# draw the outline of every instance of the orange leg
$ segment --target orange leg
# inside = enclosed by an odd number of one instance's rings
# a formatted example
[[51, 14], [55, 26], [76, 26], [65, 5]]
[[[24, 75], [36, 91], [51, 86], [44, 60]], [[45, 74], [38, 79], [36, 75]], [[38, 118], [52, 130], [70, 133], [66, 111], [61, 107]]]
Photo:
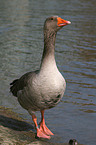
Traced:
[[45, 134], [44, 135], [44, 131], [43, 133], [39, 128], [37, 123], [37, 119], [35, 115], [32, 115], [32, 118], [36, 128], [37, 132], [37, 137], [41, 138], [45, 138], [50, 139], [50, 136], [49, 136]]
[[54, 135], [47, 127], [45, 124], [44, 114], [44, 110], [42, 111], [41, 112], [41, 122], [39, 123], [40, 125], [40, 132], [41, 130], [44, 134], [49, 135]]

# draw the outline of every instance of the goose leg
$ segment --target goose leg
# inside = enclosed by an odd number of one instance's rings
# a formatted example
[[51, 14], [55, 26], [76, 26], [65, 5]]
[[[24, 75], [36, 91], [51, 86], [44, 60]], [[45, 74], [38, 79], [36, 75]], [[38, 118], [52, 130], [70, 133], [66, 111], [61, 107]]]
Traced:
[[37, 121], [37, 117], [34, 115], [32, 115], [32, 118], [36, 128], [37, 132], [37, 137], [41, 138], [45, 138], [50, 139], [50, 136], [49, 136], [45, 134], [43, 134], [45, 133], [41, 131], [38, 126]]
[[49, 135], [54, 135], [47, 127], [45, 124], [44, 114], [44, 110], [42, 110], [41, 113], [41, 122], [39, 123], [40, 125], [40, 132], [41, 130], [44, 134]]

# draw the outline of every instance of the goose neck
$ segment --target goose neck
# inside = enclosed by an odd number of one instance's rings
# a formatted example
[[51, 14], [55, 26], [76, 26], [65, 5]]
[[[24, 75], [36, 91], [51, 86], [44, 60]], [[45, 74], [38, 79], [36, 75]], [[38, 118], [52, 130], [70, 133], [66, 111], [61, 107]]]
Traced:
[[45, 64], [46, 61], [47, 63], [50, 62], [55, 62], [55, 53], [54, 55], [55, 51], [55, 47], [56, 33], [55, 32], [47, 33], [49, 32], [44, 32], [44, 47], [42, 59], [41, 63], [41, 67], [44, 63]]

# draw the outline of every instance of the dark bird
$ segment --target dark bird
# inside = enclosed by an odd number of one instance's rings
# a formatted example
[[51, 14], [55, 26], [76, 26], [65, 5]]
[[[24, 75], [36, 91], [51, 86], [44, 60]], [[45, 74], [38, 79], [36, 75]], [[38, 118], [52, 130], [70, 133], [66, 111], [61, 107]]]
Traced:
[[78, 145], [78, 141], [77, 143], [76, 139], [70, 139], [69, 141], [69, 145]]
[[[14, 96], [16, 96], [21, 106], [28, 111], [30, 115], [31, 115], [37, 131], [37, 137], [46, 138], [50, 139], [50, 135], [53, 135], [53, 133], [49, 130], [45, 124], [44, 113], [45, 110], [56, 106], [60, 101], [64, 94], [66, 86], [66, 84], [65, 80], [59, 71], [56, 64], [54, 52], [55, 52], [55, 43], [57, 31], [61, 29], [62, 27], [67, 25], [71, 23], [70, 21], [67, 21], [57, 16], [53, 16], [46, 19], [44, 25], [44, 48], [41, 62], [40, 69], [33, 72], [29, 72], [25, 74], [18, 79], [14, 80], [10, 85], [11, 85], [10, 90]], [[41, 113], [41, 118], [40, 127], [38, 127], [36, 115], [35, 117], [35, 111], [40, 111]]]

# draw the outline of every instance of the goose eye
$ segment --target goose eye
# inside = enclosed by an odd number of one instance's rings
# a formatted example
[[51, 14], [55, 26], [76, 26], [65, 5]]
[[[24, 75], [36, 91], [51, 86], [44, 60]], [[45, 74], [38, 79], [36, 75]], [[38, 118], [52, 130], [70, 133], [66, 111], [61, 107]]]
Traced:
[[53, 17], [50, 19], [53, 20]]

